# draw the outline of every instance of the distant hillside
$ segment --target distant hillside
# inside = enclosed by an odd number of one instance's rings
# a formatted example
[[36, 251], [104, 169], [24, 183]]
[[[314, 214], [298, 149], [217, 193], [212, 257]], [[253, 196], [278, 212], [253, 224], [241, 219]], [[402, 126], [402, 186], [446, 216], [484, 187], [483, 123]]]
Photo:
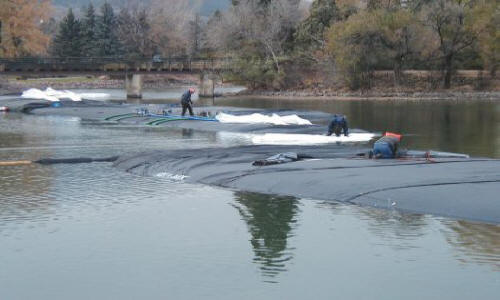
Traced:
[[[201, 0], [202, 4], [200, 10], [200, 14], [205, 15], [211, 15], [214, 11], [218, 10], [224, 10], [229, 7], [231, 0]], [[96, 6], [100, 6], [106, 0], [95, 0], [91, 1], [87, 0], [52, 0], [52, 3], [57, 6], [64, 7], [71, 7], [77, 9], [79, 9], [91, 2]], [[106, 1], [116, 7], [122, 6], [125, 1], [121, 0], [108, 0]], [[141, 3], [147, 3], [148, 1], [146, 0]]]

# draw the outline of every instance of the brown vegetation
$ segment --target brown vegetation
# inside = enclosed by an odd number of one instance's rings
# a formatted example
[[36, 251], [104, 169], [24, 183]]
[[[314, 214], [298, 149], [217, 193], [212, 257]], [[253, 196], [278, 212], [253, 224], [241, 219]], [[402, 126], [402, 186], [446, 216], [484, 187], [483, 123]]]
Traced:
[[45, 0], [36, 1], [28, 0], [0, 0], [0, 19], [1, 23], [0, 42], [0, 57], [19, 57], [31, 55], [41, 55], [45, 54], [50, 40], [50, 37], [43, 33], [42, 28], [43, 23], [48, 21], [51, 11], [51, 0]]

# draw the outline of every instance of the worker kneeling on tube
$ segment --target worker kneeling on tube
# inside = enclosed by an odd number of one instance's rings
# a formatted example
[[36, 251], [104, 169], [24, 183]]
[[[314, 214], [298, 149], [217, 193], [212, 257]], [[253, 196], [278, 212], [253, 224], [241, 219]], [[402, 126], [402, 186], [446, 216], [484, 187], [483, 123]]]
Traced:
[[386, 132], [383, 137], [378, 140], [374, 143], [373, 150], [373, 154], [374, 158], [380, 158], [389, 159], [399, 157], [398, 152], [399, 144], [403, 136], [398, 134]]

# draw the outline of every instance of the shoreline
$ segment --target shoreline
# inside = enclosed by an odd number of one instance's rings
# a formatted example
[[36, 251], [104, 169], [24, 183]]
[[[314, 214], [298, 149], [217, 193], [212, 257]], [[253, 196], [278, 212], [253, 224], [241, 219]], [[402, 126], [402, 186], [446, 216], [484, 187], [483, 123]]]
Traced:
[[240, 99], [245, 99], [249, 98], [256, 99], [304, 100], [321, 100], [344, 101], [404, 101], [424, 101], [447, 100], [485, 100], [496, 101], [500, 100], [500, 91], [475, 91], [471, 92], [453, 91], [425, 92], [405, 93], [395, 93], [391, 92], [385, 93], [376, 92], [370, 93], [326, 93], [319, 95], [313, 93], [289, 91], [280, 91], [276, 92], [272, 91], [259, 91], [255, 92], [249, 91], [244, 91], [234, 95], [222, 96], [227, 98], [236, 97]]
[[[296, 101], [300, 100], [323, 101], [438, 101], [442, 100], [451, 101], [500, 101], [500, 91], [476, 92], [429, 92], [407, 93], [367, 93], [363, 94], [349, 93], [317, 95], [308, 93], [296, 92], [265, 92], [260, 91], [255, 93], [247, 90], [237, 93], [228, 93], [221, 95], [216, 95], [215, 99], [248, 99], [271, 100], [289, 100]], [[0, 96], [7, 96], [20, 97], [24, 89], [10, 89], [0, 88]], [[57, 90], [88, 89], [88, 90], [109, 89], [122, 89], [122, 87], [110, 87], [106, 86], [96, 87], [81, 87], [83, 86], [73, 87], [55, 88], [50, 86]], [[179, 88], [187, 85], [173, 85], [163, 86], [163, 88]], [[146, 87], [145, 90], [161, 90], [162, 87]]]
[[[354, 101], [364, 100], [369, 101], [421, 101], [444, 100], [464, 100], [468, 101], [481, 100], [495, 101], [500, 100], [500, 90], [495, 88], [486, 90], [476, 90], [455, 88], [448, 90], [434, 90], [422, 91], [421, 89], [413, 91], [409, 90], [401, 91], [394, 90], [392, 86], [384, 89], [377, 89], [358, 91], [350, 91], [326, 89], [295, 89], [274, 91], [270, 90], [253, 90], [247, 89], [240, 92], [226, 93], [215, 98], [261, 99], [298, 100], [315, 100]], [[8, 78], [0, 82], [0, 96], [20, 96], [24, 90], [31, 88], [44, 89], [48, 87], [58, 90], [87, 89], [125, 89], [124, 79], [107, 76], [93, 77], [79, 76], [75, 77], [41, 78], [31, 79]], [[149, 75], [144, 78], [143, 90], [158, 90], [196, 85], [200, 85], [197, 76], [187, 74], [179, 75], [161, 76]], [[232, 86], [231, 82], [217, 83], [216, 88]]]

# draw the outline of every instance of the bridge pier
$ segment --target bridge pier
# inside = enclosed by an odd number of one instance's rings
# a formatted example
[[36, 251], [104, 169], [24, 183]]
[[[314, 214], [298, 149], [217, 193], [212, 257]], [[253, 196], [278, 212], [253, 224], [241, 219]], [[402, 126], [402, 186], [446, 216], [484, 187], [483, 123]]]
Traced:
[[202, 97], [214, 97], [215, 95], [215, 76], [212, 74], [201, 73], [200, 78], [199, 96]]
[[127, 98], [142, 98], [142, 91], [143, 79], [142, 75], [138, 74], [127, 74], [125, 80], [125, 84], [126, 88]]

